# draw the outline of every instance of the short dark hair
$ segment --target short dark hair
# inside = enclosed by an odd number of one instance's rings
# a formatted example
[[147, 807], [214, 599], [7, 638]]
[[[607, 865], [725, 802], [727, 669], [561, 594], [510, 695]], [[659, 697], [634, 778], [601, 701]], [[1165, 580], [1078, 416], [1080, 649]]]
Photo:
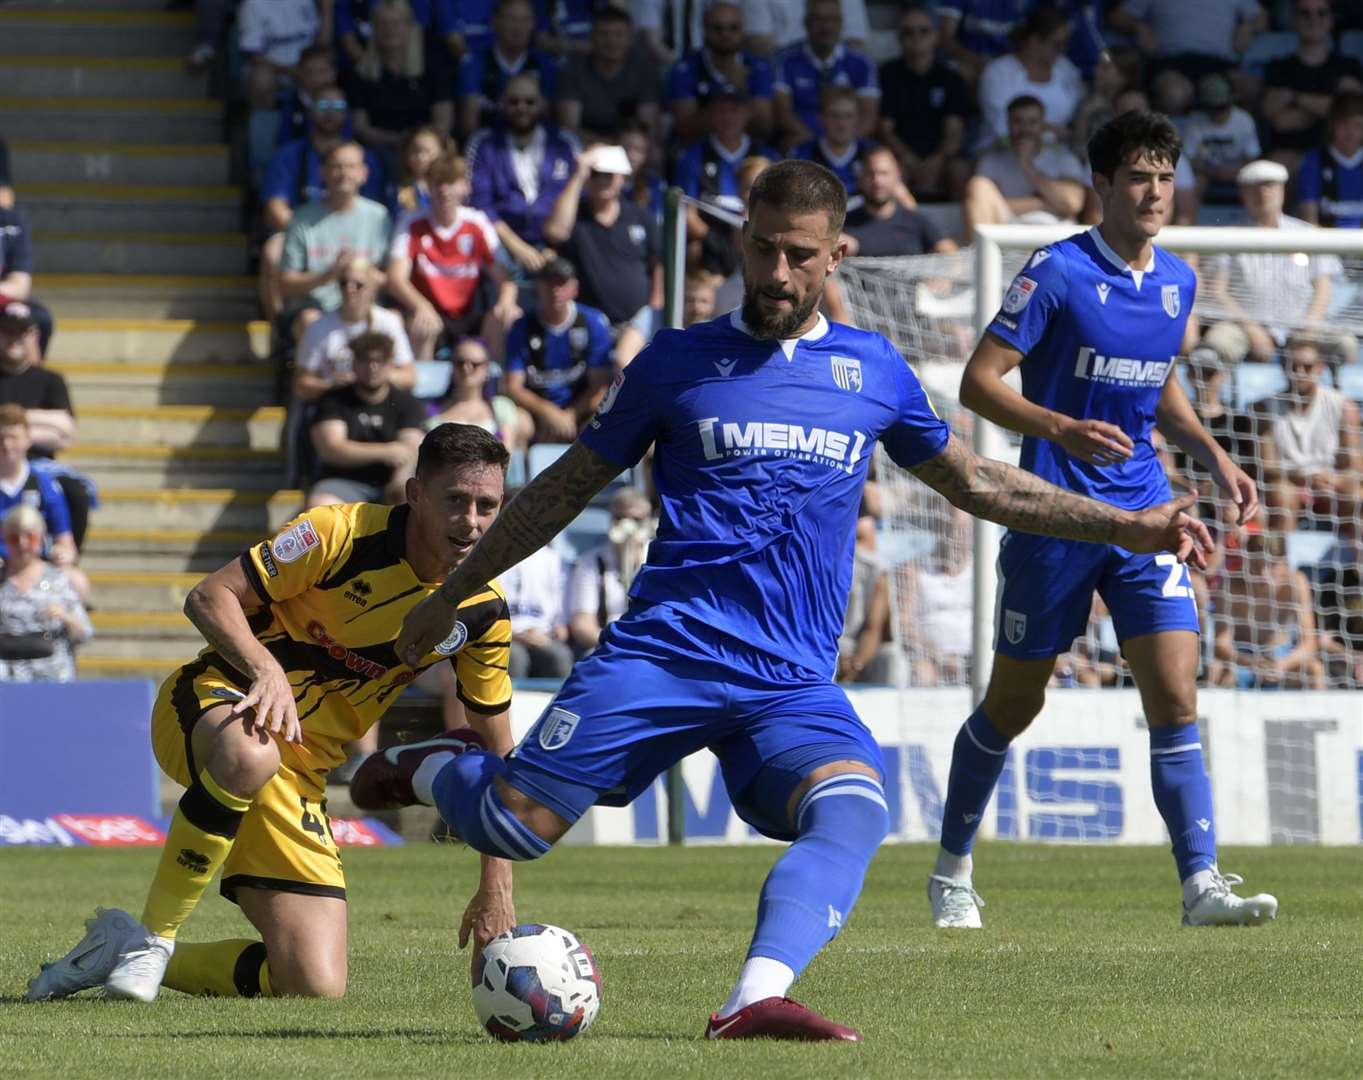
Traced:
[[29, 427], [29, 422], [24, 408], [15, 402], [0, 403], [0, 427]]
[[1164, 114], [1147, 110], [1133, 110], [1114, 117], [1095, 132], [1088, 144], [1088, 156], [1092, 171], [1112, 179], [1120, 166], [1141, 155], [1147, 156], [1156, 164], [1168, 164], [1171, 168], [1177, 165], [1182, 151], [1182, 141], [1175, 124]]
[[354, 149], [360, 152], [363, 161], [366, 165], [368, 161], [365, 149], [358, 141], [352, 139], [342, 141], [329, 149], [324, 156], [323, 163], [328, 166], [333, 162], [338, 154], [349, 149]]
[[1035, 96], [1030, 94], [1022, 94], [1013, 98], [1007, 103], [1006, 112], [1010, 114], [1018, 109], [1029, 107], [1034, 107], [1040, 109], [1044, 115], [1045, 107], [1041, 100]]
[[473, 466], [495, 466], [505, 472], [510, 456], [505, 446], [491, 434], [476, 425], [449, 422], [438, 425], [428, 432], [419, 446], [415, 475], [419, 478], [442, 468]]
[[1332, 100], [1328, 110], [1327, 119], [1331, 125], [1363, 114], [1363, 93], [1351, 90], [1338, 92]]
[[1035, 8], [1012, 28], [1009, 35], [1010, 41], [1014, 48], [1030, 39], [1048, 37], [1063, 27], [1070, 26], [1071, 17], [1054, 6], [1043, 4]]
[[395, 354], [395, 341], [390, 335], [376, 331], [367, 331], [358, 335], [350, 341], [350, 350], [353, 357], [367, 356], [376, 353], [381, 354], [382, 359], [386, 362], [391, 362]]
[[787, 159], [775, 163], [760, 173], [754, 182], [749, 195], [750, 214], [759, 203], [794, 213], [822, 212], [827, 214], [833, 234], [840, 233], [845, 220], [848, 192], [842, 181], [830, 170], [816, 162], [796, 159]]
[[633, 19], [629, 12], [622, 8], [609, 5], [601, 7], [593, 17], [593, 27], [607, 23], [619, 23], [629, 26], [633, 26]]

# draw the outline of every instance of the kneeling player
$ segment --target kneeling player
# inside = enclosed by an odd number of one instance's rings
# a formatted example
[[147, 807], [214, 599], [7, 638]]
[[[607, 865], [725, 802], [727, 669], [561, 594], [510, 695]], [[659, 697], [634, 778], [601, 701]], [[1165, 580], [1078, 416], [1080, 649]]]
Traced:
[[[326, 814], [325, 774], [344, 760], [343, 745], [368, 731], [418, 672], [447, 659], [454, 665], [460, 697], [476, 730], [443, 744], [456, 751], [480, 742], [497, 755], [509, 750], [509, 621], [504, 597], [496, 584], [483, 584], [459, 607], [453, 632], [410, 666], [397, 661], [392, 648], [404, 614], [464, 559], [501, 507], [507, 452], [492, 436], [473, 426], [445, 424], [425, 436], [403, 507], [352, 504], [315, 508], [194, 587], [185, 611], [210, 644], [198, 657], [167, 678], [154, 705], [152, 735], [157, 760], [169, 775], [187, 788], [168, 829], [167, 841], [139, 922], [121, 910], [100, 909], [77, 947], [30, 982], [27, 1000], [60, 997], [101, 985], [110, 996], [152, 1001], [163, 984], [190, 994], [342, 996], [346, 985], [346, 896], [343, 869]], [[177, 945], [177, 933], [220, 868], [222, 894], [237, 903], [264, 939]], [[460, 944], [472, 935], [478, 946], [513, 923], [510, 862], [485, 857], [479, 889], [464, 915]]]

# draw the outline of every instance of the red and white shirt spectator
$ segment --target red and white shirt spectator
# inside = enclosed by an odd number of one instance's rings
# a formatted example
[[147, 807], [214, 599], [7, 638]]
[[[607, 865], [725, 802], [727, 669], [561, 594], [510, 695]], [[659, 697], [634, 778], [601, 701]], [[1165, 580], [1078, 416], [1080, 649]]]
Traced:
[[410, 279], [413, 285], [438, 311], [455, 318], [469, 308], [477, 291], [480, 274], [494, 266], [502, 250], [501, 242], [487, 216], [479, 210], [462, 206], [456, 211], [454, 223], [444, 228], [429, 213], [410, 217], [396, 230], [389, 257], [409, 260], [411, 266]]

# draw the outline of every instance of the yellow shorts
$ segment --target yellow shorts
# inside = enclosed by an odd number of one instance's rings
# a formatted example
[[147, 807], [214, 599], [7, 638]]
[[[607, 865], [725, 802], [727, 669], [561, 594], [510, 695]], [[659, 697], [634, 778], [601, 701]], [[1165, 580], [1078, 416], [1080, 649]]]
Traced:
[[[331, 830], [325, 799], [325, 773], [302, 767], [291, 748], [281, 743], [281, 766], [244, 815], [236, 840], [222, 870], [221, 895], [235, 902], [237, 888], [259, 888], [346, 899], [342, 861]], [[189, 734], [194, 724], [207, 710], [241, 696], [239, 677], [230, 678], [200, 660], [178, 669], [162, 684], [152, 711], [152, 741], [156, 759], [168, 776], [188, 787], [199, 768], [193, 761]]]

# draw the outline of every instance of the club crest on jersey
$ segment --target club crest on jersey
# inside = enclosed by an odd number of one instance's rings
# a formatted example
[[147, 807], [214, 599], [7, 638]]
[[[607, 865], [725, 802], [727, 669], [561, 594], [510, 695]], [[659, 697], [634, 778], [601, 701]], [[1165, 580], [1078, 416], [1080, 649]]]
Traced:
[[1006, 608], [1005, 612], [1004, 633], [1008, 642], [1015, 645], [1020, 643], [1026, 635], [1027, 623], [1027, 615]]
[[305, 518], [276, 537], [271, 546], [270, 550], [275, 560], [280, 563], [290, 563], [302, 557], [310, 549], [319, 545], [321, 541], [310, 521]]
[[1170, 318], [1175, 318], [1179, 315], [1181, 308], [1181, 303], [1178, 285], [1164, 285], [1162, 289], [1162, 300], [1164, 309]]
[[1012, 283], [1004, 299], [1003, 310], [1010, 314], [1016, 314], [1022, 311], [1030, 301], [1036, 290], [1038, 284], [1033, 280], [1020, 274]]
[[550, 751], [559, 749], [568, 743], [581, 719], [579, 715], [558, 707], [552, 707], [539, 722], [538, 740], [543, 750]]
[[440, 655], [447, 657], [459, 651], [466, 644], [468, 637], [468, 629], [462, 621], [457, 621], [449, 635], [442, 641], [434, 647], [434, 651]]
[[464, 256], [468, 256], [472, 253], [473, 245], [473, 238], [471, 234], [465, 233], [459, 236], [456, 240], [456, 248], [459, 253]]
[[568, 333], [568, 339], [570, 348], [575, 351], [582, 350], [588, 345], [589, 339], [589, 331], [584, 327], [572, 327]]
[[856, 392], [860, 392], [863, 386], [862, 371], [859, 359], [837, 356], [833, 356], [830, 361], [834, 380], [839, 387]]

